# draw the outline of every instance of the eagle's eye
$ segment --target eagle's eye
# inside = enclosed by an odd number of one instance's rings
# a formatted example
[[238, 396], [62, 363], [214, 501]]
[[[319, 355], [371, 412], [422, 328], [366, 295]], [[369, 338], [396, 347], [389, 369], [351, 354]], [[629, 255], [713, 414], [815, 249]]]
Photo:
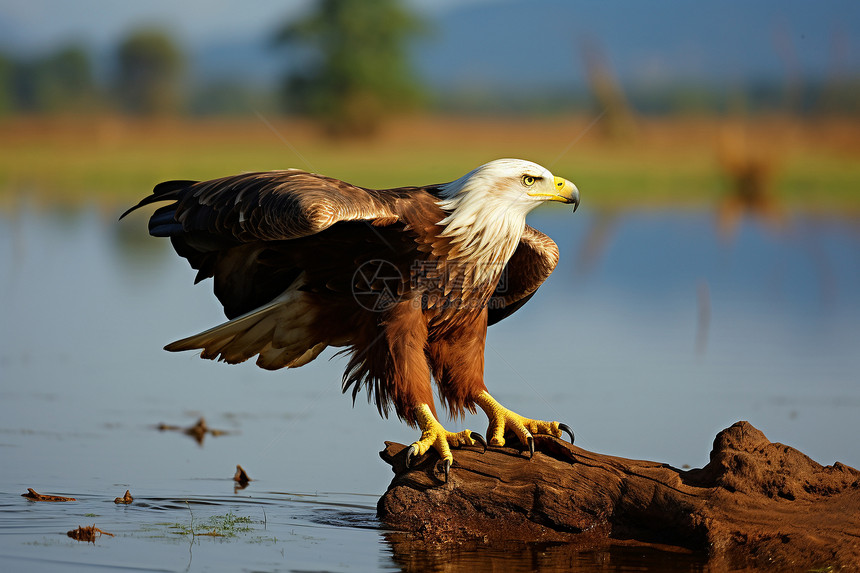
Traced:
[[528, 175], [524, 175], [522, 178], [522, 183], [527, 187], [528, 187], [532, 186], [535, 182], [535, 177]]

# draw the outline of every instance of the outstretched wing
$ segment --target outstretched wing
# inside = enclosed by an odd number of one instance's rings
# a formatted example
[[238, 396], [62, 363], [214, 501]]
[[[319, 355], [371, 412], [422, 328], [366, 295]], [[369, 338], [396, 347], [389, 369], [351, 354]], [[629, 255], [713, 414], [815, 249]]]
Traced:
[[[215, 278], [214, 292], [223, 305], [228, 318], [233, 318], [266, 304], [289, 287], [301, 270], [295, 257], [316, 256], [319, 261], [326, 253], [303, 243], [306, 238], [328, 236], [337, 223], [367, 223], [363, 233], [352, 232], [349, 236], [358, 242], [373, 240], [384, 244], [389, 233], [383, 233], [382, 228], [398, 222], [397, 201], [415, 190], [405, 189], [378, 191], [354, 186], [339, 180], [298, 170], [286, 170], [242, 174], [203, 182], [185, 181], [169, 181], [157, 185], [152, 194], [127, 211], [122, 217], [144, 205], [164, 201], [172, 202], [158, 208], [149, 220], [149, 232], [154, 236], [169, 237], [176, 251], [198, 271], [195, 282], [211, 277]], [[338, 244], [343, 245], [342, 231], [332, 236]]]
[[152, 194], [124, 213], [121, 218], [142, 206], [160, 201], [175, 201], [157, 209], [150, 220], [149, 229], [152, 236], [173, 236], [179, 233], [199, 232], [204, 231], [215, 235], [231, 237], [240, 242], [250, 242], [256, 240], [287, 240], [315, 234], [340, 221], [367, 220], [382, 223], [395, 221], [398, 217], [393, 207], [398, 195], [354, 186], [339, 180], [298, 170], [284, 170], [241, 174], [202, 182], [188, 181], [167, 181], [156, 186]]
[[[170, 181], [157, 185], [152, 194], [122, 216], [141, 206], [162, 201], [171, 202], [156, 209], [149, 222], [150, 234], [170, 238], [175, 250], [197, 270], [197, 281], [214, 276], [214, 291], [230, 321], [196, 335], [174, 342], [165, 348], [172, 351], [200, 349], [202, 357], [236, 363], [258, 354], [257, 365], [270, 369], [299, 366], [312, 360], [327, 346], [355, 345], [360, 307], [354, 296], [355, 272], [363, 263], [385, 261], [400, 270], [401, 280], [418, 250], [415, 235], [416, 221], [441, 218], [441, 212], [428, 188], [365, 189], [330, 178], [296, 170], [242, 174], [204, 182]], [[365, 287], [371, 290], [381, 287], [375, 283]]]
[[559, 252], [556, 243], [546, 235], [527, 225], [517, 248], [505, 267], [502, 277], [490, 300], [488, 312], [488, 325], [492, 325], [511, 315], [526, 303], [553, 271], [559, 260]]

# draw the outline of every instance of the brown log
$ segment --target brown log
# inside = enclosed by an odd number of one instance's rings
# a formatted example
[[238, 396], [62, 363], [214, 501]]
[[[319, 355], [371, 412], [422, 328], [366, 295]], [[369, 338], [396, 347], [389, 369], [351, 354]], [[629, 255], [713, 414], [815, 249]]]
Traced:
[[537, 437], [534, 458], [513, 448], [462, 448], [454, 451], [455, 461], [446, 484], [437, 467], [438, 457], [434, 452], [406, 469], [404, 445], [387, 442], [380, 456], [393, 467], [395, 477], [376, 507], [381, 520], [392, 528], [408, 532], [411, 540], [438, 544], [536, 542], [566, 542], [571, 545], [593, 548], [600, 545], [641, 544], [703, 552], [714, 567], [807, 570], [813, 568], [860, 569], [860, 472], [841, 463], [824, 467], [793, 448], [770, 441], [748, 422], [739, 422], [716, 435], [708, 464], [703, 468], [684, 471], [660, 462], [633, 460], [590, 452], [553, 438]]
[[37, 492], [32, 488], [28, 488], [28, 493], [21, 495], [24, 497], [34, 501], [62, 502], [75, 501], [77, 500], [75, 498], [60, 496], [41, 494]]

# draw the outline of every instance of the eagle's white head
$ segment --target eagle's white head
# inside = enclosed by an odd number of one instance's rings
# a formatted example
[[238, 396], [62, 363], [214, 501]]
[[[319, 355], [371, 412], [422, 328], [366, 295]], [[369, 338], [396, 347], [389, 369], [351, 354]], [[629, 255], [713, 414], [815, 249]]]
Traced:
[[555, 177], [545, 168], [535, 163], [519, 159], [499, 159], [485, 164], [454, 181], [441, 186], [441, 198], [437, 203], [449, 214], [439, 222], [446, 227], [440, 236], [450, 238], [457, 257], [503, 265], [514, 252], [525, 228], [525, 216], [535, 207], [547, 201], [555, 201], [574, 205], [574, 212], [580, 203], [579, 191], [573, 183], [560, 177]]
[[579, 191], [573, 183], [560, 177], [555, 177], [545, 168], [535, 163], [519, 159], [498, 159], [485, 164], [454, 181], [441, 186], [442, 208], [452, 212], [467, 206], [477, 210], [482, 203], [485, 211], [487, 207], [514, 211], [524, 216], [536, 206], [546, 201], [557, 201], [574, 204], [575, 211], [579, 204]]

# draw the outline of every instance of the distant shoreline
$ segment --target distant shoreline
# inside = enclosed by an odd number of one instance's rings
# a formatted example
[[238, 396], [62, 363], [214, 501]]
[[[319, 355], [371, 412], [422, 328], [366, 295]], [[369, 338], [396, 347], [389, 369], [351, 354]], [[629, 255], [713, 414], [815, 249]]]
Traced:
[[414, 116], [390, 120], [373, 139], [330, 140], [306, 120], [291, 118], [167, 118], [145, 119], [108, 115], [69, 117], [7, 117], [0, 120], [0, 206], [14, 204], [23, 199], [49, 204], [124, 203], [141, 195], [166, 178], [207, 179], [238, 172], [294, 167], [323, 173], [367, 187], [389, 187], [450, 181], [487, 160], [507, 156], [533, 160], [574, 181], [583, 192], [583, 207], [599, 209], [711, 208], [736, 193], [734, 180], [749, 166], [762, 172], [767, 193], [786, 211], [860, 215], [860, 125], [851, 118], [827, 117], [816, 119], [774, 115], [750, 118], [705, 116], [634, 119], [619, 132], [604, 119], [591, 126], [595, 116], [502, 117]]

